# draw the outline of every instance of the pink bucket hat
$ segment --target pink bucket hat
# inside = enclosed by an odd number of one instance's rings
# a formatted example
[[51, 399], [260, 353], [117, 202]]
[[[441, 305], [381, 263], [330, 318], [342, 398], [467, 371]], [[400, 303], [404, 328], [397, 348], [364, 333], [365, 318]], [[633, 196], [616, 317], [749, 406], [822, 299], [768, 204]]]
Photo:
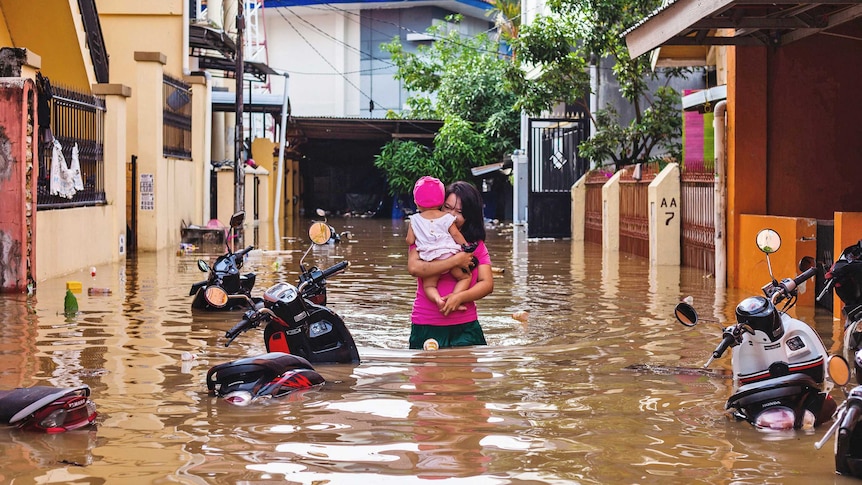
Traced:
[[445, 190], [444, 186], [440, 180], [436, 178], [428, 176], [423, 176], [415, 183], [413, 192], [415, 204], [419, 207], [439, 207], [443, 205], [445, 197]]

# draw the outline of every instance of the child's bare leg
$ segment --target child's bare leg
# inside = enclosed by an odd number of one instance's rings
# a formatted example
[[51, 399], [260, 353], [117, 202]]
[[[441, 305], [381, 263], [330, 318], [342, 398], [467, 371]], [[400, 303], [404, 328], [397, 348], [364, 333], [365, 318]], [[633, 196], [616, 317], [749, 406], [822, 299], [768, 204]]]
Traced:
[[[454, 268], [449, 272], [456, 280], [456, 284], [452, 292], [454, 294], [469, 289], [472, 275], [469, 271], [466, 271], [462, 268]], [[467, 309], [464, 305], [460, 305], [457, 310], [462, 311]]]
[[438, 306], [438, 309], [443, 307], [444, 302], [437, 288], [437, 284], [439, 280], [439, 275], [423, 278], [423, 289], [427, 298]]

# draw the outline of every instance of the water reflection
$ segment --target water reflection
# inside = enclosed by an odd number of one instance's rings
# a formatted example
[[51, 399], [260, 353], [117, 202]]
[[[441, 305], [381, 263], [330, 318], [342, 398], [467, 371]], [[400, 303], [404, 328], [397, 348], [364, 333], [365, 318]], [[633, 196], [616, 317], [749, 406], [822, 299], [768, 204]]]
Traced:
[[[813, 450], [817, 436], [800, 434], [778, 442], [746, 425], [727, 421], [721, 413], [732, 383], [720, 373], [694, 372], [706, 361], [721, 331], [709, 323], [688, 330], [673, 321], [673, 304], [691, 294], [703, 318], [727, 319], [741, 296], [732, 291], [716, 292], [711, 279], [690, 268], [650, 267], [645, 259], [603, 251], [595, 244], [527, 239], [522, 227], [490, 227], [488, 244], [495, 269], [495, 291], [478, 305], [489, 347], [423, 352], [405, 350], [415, 281], [407, 275], [402, 221], [331, 218], [336, 230], [353, 232], [352, 241], [313, 249], [307, 262], [324, 267], [345, 259], [352, 263], [348, 271], [329, 281], [330, 304], [349, 324], [364, 361], [359, 365], [318, 366], [328, 384], [282, 399], [239, 409], [206, 394], [205, 373], [213, 365], [264, 351], [261, 331], [249, 331], [225, 349], [223, 336], [240, 314], [191, 312], [188, 288], [203, 277], [194, 262], [217, 257], [220, 247], [189, 254], [143, 253], [126, 265], [98, 267], [95, 279], [88, 272], [40, 283], [36, 298], [0, 295], [0, 384], [4, 388], [34, 384], [90, 385], [100, 413], [97, 428], [80, 435], [40, 436], [11, 431], [1, 439], [0, 474], [5, 482], [231, 483], [284, 480], [294, 483], [418, 483], [433, 479], [454, 483], [737, 483], [756, 482], [807, 483], [834, 479], [831, 450]], [[280, 280], [296, 281], [306, 246], [303, 223], [286, 227], [278, 250], [267, 227], [245, 234], [261, 250], [251, 253], [243, 270], [257, 272], [258, 292]], [[63, 295], [67, 279], [84, 282], [77, 317], [63, 317]], [[832, 318], [802, 311], [803, 316], [831, 343]], [[112, 288], [112, 295], [87, 296], [88, 286]], [[718, 370], [729, 368], [727, 359], [714, 365]]]

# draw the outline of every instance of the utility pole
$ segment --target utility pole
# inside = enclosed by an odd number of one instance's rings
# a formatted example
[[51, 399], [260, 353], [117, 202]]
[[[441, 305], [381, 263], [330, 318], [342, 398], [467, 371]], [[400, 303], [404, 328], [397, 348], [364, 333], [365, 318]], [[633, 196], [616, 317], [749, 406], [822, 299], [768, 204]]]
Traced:
[[243, 132], [243, 114], [244, 110], [243, 101], [244, 71], [244, 46], [243, 33], [245, 25], [244, 12], [244, 4], [246, 0], [237, 0], [236, 37], [236, 67], [235, 76], [236, 80], [235, 97], [236, 120], [235, 135], [235, 191], [234, 212], [244, 211], [244, 171], [242, 155], [244, 145]]

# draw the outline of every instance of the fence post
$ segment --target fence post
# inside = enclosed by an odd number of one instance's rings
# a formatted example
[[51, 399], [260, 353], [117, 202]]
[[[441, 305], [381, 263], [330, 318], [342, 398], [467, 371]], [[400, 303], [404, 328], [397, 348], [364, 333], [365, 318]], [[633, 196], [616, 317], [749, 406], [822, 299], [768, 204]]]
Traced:
[[571, 240], [581, 242], [585, 240], [586, 201], [586, 173], [571, 187]]
[[179, 227], [172, 227], [168, 218], [170, 210], [168, 206], [169, 194], [167, 169], [163, 153], [163, 92], [165, 55], [159, 52], [135, 52], [134, 56], [137, 66], [137, 81], [134, 98], [134, 112], [129, 114], [137, 120], [137, 131], [138, 179], [135, 183], [135, 189], [140, 192], [139, 207], [132, 209], [138, 212], [138, 249], [151, 251], [166, 247], [170, 241], [170, 233], [175, 230], [178, 238]]
[[620, 237], [619, 233], [620, 221], [620, 180], [624, 170], [618, 170], [602, 187], [602, 243], [604, 251], [619, 251], [620, 245]]
[[200, 223], [204, 224], [209, 220], [210, 208], [210, 183], [212, 168], [211, 162], [212, 136], [212, 125], [210, 121], [212, 117], [212, 84], [208, 73], [203, 72], [198, 75], [184, 76], [184, 81], [191, 86], [192, 94], [192, 160], [198, 175], [193, 177], [194, 183], [195, 216], [200, 218]]
[[116, 261], [122, 258], [125, 254], [128, 241], [125, 240], [127, 223], [126, 218], [126, 142], [127, 98], [131, 97], [131, 88], [121, 84], [93, 84], [92, 89], [93, 94], [105, 96], [105, 103], [103, 153], [104, 187], [106, 201], [112, 206], [113, 216], [113, 233], [117, 238], [117, 244], [112, 252], [112, 260]]
[[650, 264], [659, 266], [670, 265], [678, 266], [681, 261], [681, 213], [680, 209], [681, 191], [680, 172], [678, 163], [670, 163], [662, 170], [648, 186], [649, 214], [649, 244]]

